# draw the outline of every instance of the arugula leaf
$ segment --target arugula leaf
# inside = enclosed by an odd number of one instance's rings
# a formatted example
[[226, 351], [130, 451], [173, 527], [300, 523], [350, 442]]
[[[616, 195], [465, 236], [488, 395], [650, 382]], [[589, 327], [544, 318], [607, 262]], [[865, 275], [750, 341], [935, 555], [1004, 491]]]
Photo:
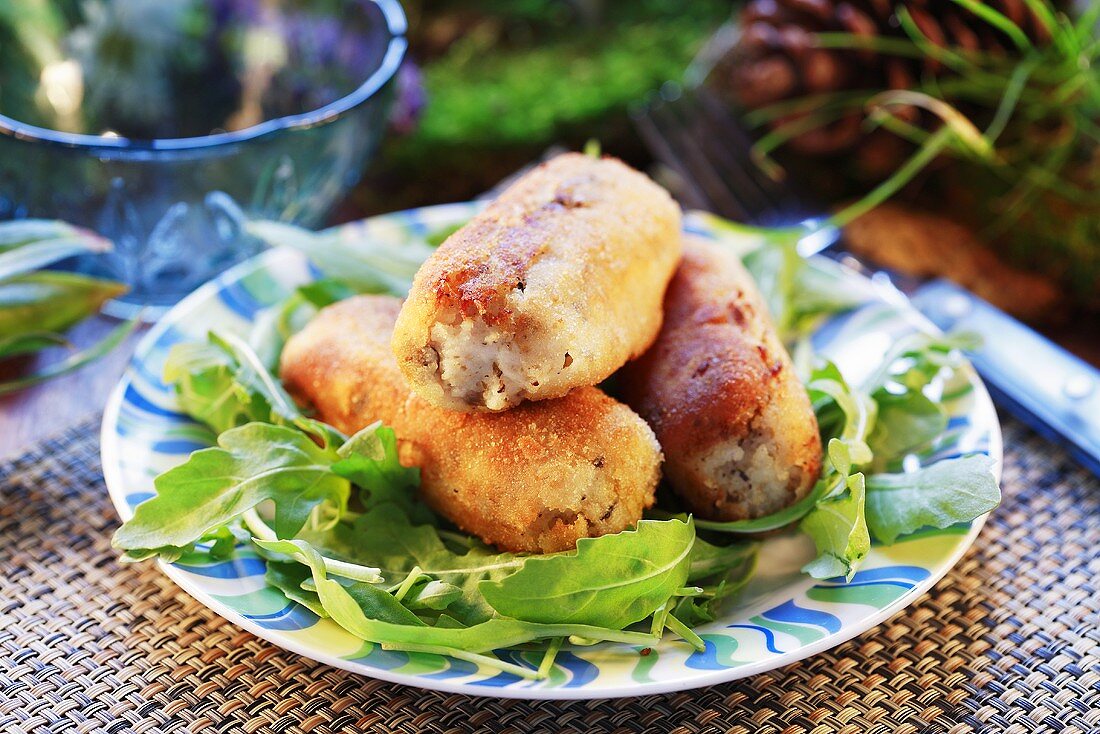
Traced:
[[666, 603], [687, 580], [695, 537], [694, 526], [690, 520], [641, 520], [635, 530], [578, 540], [576, 553], [528, 557], [520, 570], [498, 581], [482, 581], [478, 588], [491, 606], [501, 614], [531, 622], [581, 624], [621, 629], [648, 616]]
[[807, 495], [793, 504], [771, 514], [758, 518], [733, 521], [714, 521], [695, 519], [697, 528], [725, 533], [753, 535], [783, 528], [804, 517], [829, 490], [830, 486], [826, 481], [819, 481]]
[[287, 223], [272, 221], [250, 221], [245, 225], [248, 233], [264, 241], [271, 247], [285, 246], [302, 252], [328, 276], [345, 282], [360, 292], [385, 293], [405, 297], [419, 266], [434, 252], [434, 248], [421, 241], [396, 242], [391, 239], [368, 237], [337, 228], [316, 233]]
[[771, 230], [759, 245], [741, 257], [743, 262], [756, 282], [765, 300], [777, 330], [784, 342], [789, 344], [812, 333], [823, 318], [853, 309], [865, 300], [848, 288], [839, 287], [837, 276], [798, 254], [798, 240], [808, 233], [803, 227], [787, 230]]
[[716, 620], [722, 603], [745, 586], [751, 580], [756, 568], [757, 557], [755, 552], [739, 566], [729, 572], [716, 584], [704, 587], [698, 595], [680, 597], [670, 611], [671, 614], [690, 627]]
[[887, 469], [910, 452], [928, 444], [945, 430], [948, 422], [946, 413], [942, 406], [929, 398], [918, 390], [909, 390], [896, 394], [884, 387], [873, 392], [872, 398], [878, 406], [875, 425], [867, 441], [873, 455], [872, 471], [879, 472]]
[[870, 540], [865, 514], [866, 485], [863, 474], [859, 473], [847, 477], [846, 490], [843, 494], [831, 496], [819, 501], [815, 508], [800, 523], [801, 530], [811, 536], [818, 550], [818, 557], [804, 566], [802, 570], [815, 578], [827, 578], [842, 576], [850, 579], [870, 548]]
[[327, 556], [332, 556], [351, 562], [379, 568], [386, 579], [401, 579], [416, 568], [436, 580], [445, 582], [460, 590], [461, 594], [447, 608], [451, 615], [465, 624], [474, 624], [494, 616], [494, 609], [489, 606], [478, 587], [480, 580], [501, 578], [521, 568], [524, 563], [523, 557], [508, 553], [499, 553], [485, 546], [478, 546], [462, 554], [453, 552], [444, 543], [435, 527], [427, 524], [413, 524], [399, 503], [380, 502], [356, 519], [353, 524], [341, 523], [329, 534], [319, 538], [307, 533], [302, 536]]
[[284, 389], [264, 368], [244, 354], [242, 344], [232, 342], [226, 337], [211, 333], [206, 343], [198, 342], [177, 344], [172, 347], [164, 367], [164, 382], [175, 385], [179, 403], [187, 414], [209, 426], [219, 434], [246, 423], [258, 421], [289, 425], [302, 415]]
[[701, 584], [707, 579], [713, 580], [710, 584], [697, 588], [697, 594], [680, 597], [670, 609], [670, 614], [689, 626], [694, 626], [716, 619], [719, 607], [725, 599], [743, 587], [751, 578], [756, 567], [759, 545], [755, 542], [736, 542], [728, 546], [718, 546], [696, 538], [688, 578], [688, 584]]
[[427, 624], [406, 607], [391, 593], [375, 585], [361, 582], [342, 584], [347, 594], [367, 617], [373, 620], [399, 625], [417, 627], [427, 627]]
[[155, 481], [157, 495], [137, 506], [133, 517], [117, 530], [113, 539], [114, 547], [126, 550], [154, 550], [168, 557], [192, 544], [210, 530], [229, 523], [265, 500], [275, 503], [274, 529], [280, 538], [294, 537], [304, 526], [313, 510], [324, 503], [344, 511], [350, 491], [350, 483], [330, 470], [338, 457], [333, 449], [320, 447], [305, 434], [292, 428], [260, 423], [250, 423], [221, 433], [218, 446], [194, 452], [186, 462], [158, 476]]
[[396, 437], [393, 429], [384, 426], [378, 421], [359, 431], [336, 450], [340, 460], [333, 465], [333, 471], [361, 488], [361, 499], [365, 508], [370, 509], [384, 501], [396, 504], [412, 517], [430, 523], [435, 517], [417, 500], [414, 493], [419, 484], [419, 469], [415, 467], [405, 467], [399, 462]]
[[312, 435], [324, 445], [341, 445], [346, 437], [332, 427], [303, 415], [277, 379], [269, 372], [259, 357], [244, 341], [233, 335], [211, 333], [206, 341], [173, 345], [165, 364], [164, 381], [175, 386], [180, 405], [187, 414], [207, 425], [218, 433], [252, 422], [264, 422], [285, 426], [293, 426]]
[[275, 370], [278, 366], [280, 355], [288, 339], [303, 328], [318, 313], [319, 309], [360, 292], [349, 284], [335, 279], [328, 278], [315, 281], [301, 286], [279, 303], [258, 313], [248, 338], [248, 344], [257, 355], [261, 363], [269, 370]]
[[961, 362], [961, 351], [976, 349], [981, 343], [980, 336], [967, 332], [959, 332], [943, 335], [915, 332], [898, 341], [884, 356], [877, 370], [866, 378], [861, 388], [868, 393], [892, 383], [910, 390], [919, 390], [930, 384], [942, 370], [956, 368]]
[[968, 521], [995, 508], [1000, 502], [1000, 491], [992, 471], [993, 460], [984, 454], [944, 460], [912, 472], [897, 474], [876, 474], [867, 478], [867, 522], [874, 536], [888, 545], [901, 536], [927, 526], [945, 528], [956, 523]]
[[301, 604], [321, 618], [328, 618], [328, 614], [315, 591], [306, 591], [302, 585], [307, 581], [312, 581], [312, 574], [308, 567], [294, 561], [278, 561], [269, 558], [266, 563], [265, 582], [279, 590], [290, 600]]
[[[338, 582], [328, 578], [322, 557], [310, 544], [300, 540], [266, 541], [253, 539], [259, 546], [270, 551], [292, 556], [310, 568], [320, 602], [334, 621], [361, 639], [384, 644], [397, 649], [423, 649], [467, 659], [470, 653], [476, 654], [546, 638], [576, 636], [598, 640], [609, 640], [648, 645], [655, 643], [654, 637], [645, 634], [578, 624], [541, 624], [512, 619], [494, 618], [469, 627], [428, 626], [417, 618], [417, 622], [399, 623], [371, 615], [391, 613], [396, 610], [378, 594], [391, 595], [371, 585], [354, 585], [358, 594]], [[499, 660], [496, 667], [503, 667]]]
[[726, 573], [740, 566], [756, 555], [759, 549], [759, 544], [751, 541], [737, 541], [725, 546], [713, 544], [696, 537], [691, 553], [687, 583], [692, 583]]
[[296, 292], [315, 307], [322, 308], [361, 293], [347, 282], [334, 278], [323, 278], [298, 287]]
[[281, 354], [288, 339], [303, 328], [316, 316], [318, 309], [303, 296], [299, 289], [294, 292], [275, 305], [258, 312], [248, 335], [247, 344], [256, 354], [260, 362], [270, 371], [277, 370]]
[[961, 349], [974, 346], [974, 337], [964, 333], [944, 336], [916, 333], [899, 341], [884, 358], [881, 367], [863, 384], [878, 408], [875, 426], [868, 439], [874, 458], [872, 469], [877, 472], [898, 468], [904, 456], [930, 443], [946, 429], [947, 419], [946, 412], [937, 397], [942, 393], [944, 373], [957, 368], [961, 362]]
[[413, 586], [402, 602], [407, 607], [414, 610], [434, 610], [438, 611], [446, 609], [461, 598], [464, 590], [452, 584], [437, 580], [425, 580]]
[[836, 438], [847, 446], [852, 463], [860, 465], [870, 463], [873, 457], [866, 440], [873, 427], [877, 406], [869, 397], [852, 389], [841, 376], [834, 366], [830, 364], [824, 369], [828, 377], [814, 376], [806, 387], [817, 411], [823, 402], [832, 401], [843, 415]]

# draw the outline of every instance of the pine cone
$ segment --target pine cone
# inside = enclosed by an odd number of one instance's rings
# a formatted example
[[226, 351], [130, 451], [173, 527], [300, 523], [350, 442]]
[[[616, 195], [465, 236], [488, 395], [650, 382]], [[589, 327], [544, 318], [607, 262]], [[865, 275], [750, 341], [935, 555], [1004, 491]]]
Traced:
[[[752, 109], [808, 95], [859, 89], [907, 89], [923, 76], [948, 73], [935, 58], [908, 59], [866, 51], [817, 48], [812, 37], [819, 32], [844, 32], [866, 37], [906, 37], [895, 10], [904, 5], [920, 31], [936, 46], [1008, 54], [1015, 52], [1010, 40], [966, 9], [949, 0], [750, 0], [740, 14], [741, 38], [720, 73], [727, 78], [718, 83], [729, 90], [737, 104]], [[854, 114], [791, 139], [790, 148], [806, 154], [832, 154], [851, 149], [862, 138], [861, 115]], [[1023, 0], [984, 0], [987, 4], [1013, 20], [1036, 44], [1050, 40], [1045, 28]], [[892, 110], [914, 122], [918, 116], [917, 110]], [[878, 139], [871, 146], [890, 146]], [[775, 121], [776, 125], [791, 121], [789, 117]]]

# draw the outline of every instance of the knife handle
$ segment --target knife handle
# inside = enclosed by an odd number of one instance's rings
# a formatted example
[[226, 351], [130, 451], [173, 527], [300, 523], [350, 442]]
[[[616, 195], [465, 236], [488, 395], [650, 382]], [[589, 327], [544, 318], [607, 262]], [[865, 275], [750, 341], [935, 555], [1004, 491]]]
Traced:
[[969, 355], [997, 403], [1025, 422], [1042, 435], [1065, 446], [1074, 457], [1094, 473], [1100, 474], [1100, 371], [990, 304], [951, 282], [938, 279], [917, 289], [910, 298], [917, 309], [944, 331], [967, 331], [979, 334], [983, 344]]

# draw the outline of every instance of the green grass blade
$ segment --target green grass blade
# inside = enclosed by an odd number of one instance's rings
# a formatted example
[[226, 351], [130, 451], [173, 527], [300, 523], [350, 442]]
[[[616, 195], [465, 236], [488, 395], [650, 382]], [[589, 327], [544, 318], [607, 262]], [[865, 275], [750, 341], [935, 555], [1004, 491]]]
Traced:
[[990, 25], [1006, 34], [1021, 51], [1028, 51], [1033, 47], [1030, 40], [1020, 27], [1009, 18], [995, 9], [976, 0], [951, 0], [955, 3], [966, 9]]
[[861, 199], [835, 214], [826, 221], [825, 226], [843, 227], [874, 208], [891, 197], [906, 184], [910, 181], [945, 149], [949, 146], [954, 136], [953, 130], [945, 125], [930, 137], [926, 144], [919, 149], [887, 179]]
[[1038, 63], [1038, 59], [1033, 58], [1022, 62], [1013, 72], [1005, 89], [993, 119], [987, 127], [984, 134], [987, 140], [994, 143], [1004, 131], [1018, 105], [1022, 92]]
[[0, 360], [40, 351], [49, 347], [66, 346], [70, 344], [66, 337], [62, 334], [46, 331], [33, 331], [0, 339]]
[[102, 253], [111, 249], [111, 244], [108, 240], [92, 235], [78, 234], [74, 236], [61, 237], [29, 243], [0, 253], [0, 281], [19, 275], [43, 268], [62, 259], [76, 255], [88, 253]]
[[0, 382], [0, 395], [11, 393], [77, 370], [107, 354], [120, 345], [140, 324], [140, 318], [136, 317], [115, 328], [96, 344], [78, 352], [59, 362], [46, 367], [38, 372], [6, 382]]

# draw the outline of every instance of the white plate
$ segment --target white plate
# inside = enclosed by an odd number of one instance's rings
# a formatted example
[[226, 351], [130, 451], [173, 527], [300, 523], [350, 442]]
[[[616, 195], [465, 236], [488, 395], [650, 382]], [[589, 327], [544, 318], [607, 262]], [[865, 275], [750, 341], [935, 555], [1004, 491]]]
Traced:
[[[811, 541], [794, 531], [763, 542], [756, 576], [720, 619], [697, 629], [707, 644], [704, 653], [670, 637], [647, 653], [637, 646], [609, 643], [563, 649], [548, 680], [532, 681], [438, 655], [387, 651], [359, 640], [329, 620], [322, 620], [263, 583], [264, 563], [248, 546], [240, 546], [230, 560], [214, 563], [198, 558], [162, 565], [166, 573], [187, 592], [225, 618], [280, 647], [329, 664], [380, 679], [427, 688], [478, 695], [532, 698], [603, 698], [675, 691], [714, 684], [774, 669], [831, 648], [871, 628], [913, 602], [952, 567], [977, 536], [985, 517], [969, 524], [915, 533], [889, 546], [875, 544], [853, 580], [816, 581], [797, 570], [814, 555]], [[210, 328], [246, 335], [257, 313], [316, 276], [309, 264], [296, 252], [275, 249], [236, 267], [196, 291], [163, 317], [139, 345], [132, 363], [108, 403], [102, 429], [102, 465], [112, 499], [123, 519], [131, 517], [135, 505], [152, 494], [154, 477], [211, 442], [211, 433], [179, 412], [173, 390], [159, 378], [168, 348], [179, 341], [203, 339]], [[833, 359], [849, 379], [859, 380], [904, 333], [934, 328], [908, 307], [884, 296], [867, 279], [822, 260], [819, 267], [842, 289], [864, 299], [864, 306], [826, 322], [813, 337], [816, 350]], [[979, 378], [967, 366], [946, 389], [949, 426], [932, 449], [919, 457], [923, 463], [975, 452], [991, 455], [1000, 474], [1001, 436], [994, 409]], [[469, 218], [478, 205], [470, 203], [401, 212], [347, 225], [345, 235], [408, 242]], [[686, 229], [714, 238], [726, 238], [704, 214], [686, 218]], [[536, 668], [541, 654], [500, 650], [503, 659]]]

